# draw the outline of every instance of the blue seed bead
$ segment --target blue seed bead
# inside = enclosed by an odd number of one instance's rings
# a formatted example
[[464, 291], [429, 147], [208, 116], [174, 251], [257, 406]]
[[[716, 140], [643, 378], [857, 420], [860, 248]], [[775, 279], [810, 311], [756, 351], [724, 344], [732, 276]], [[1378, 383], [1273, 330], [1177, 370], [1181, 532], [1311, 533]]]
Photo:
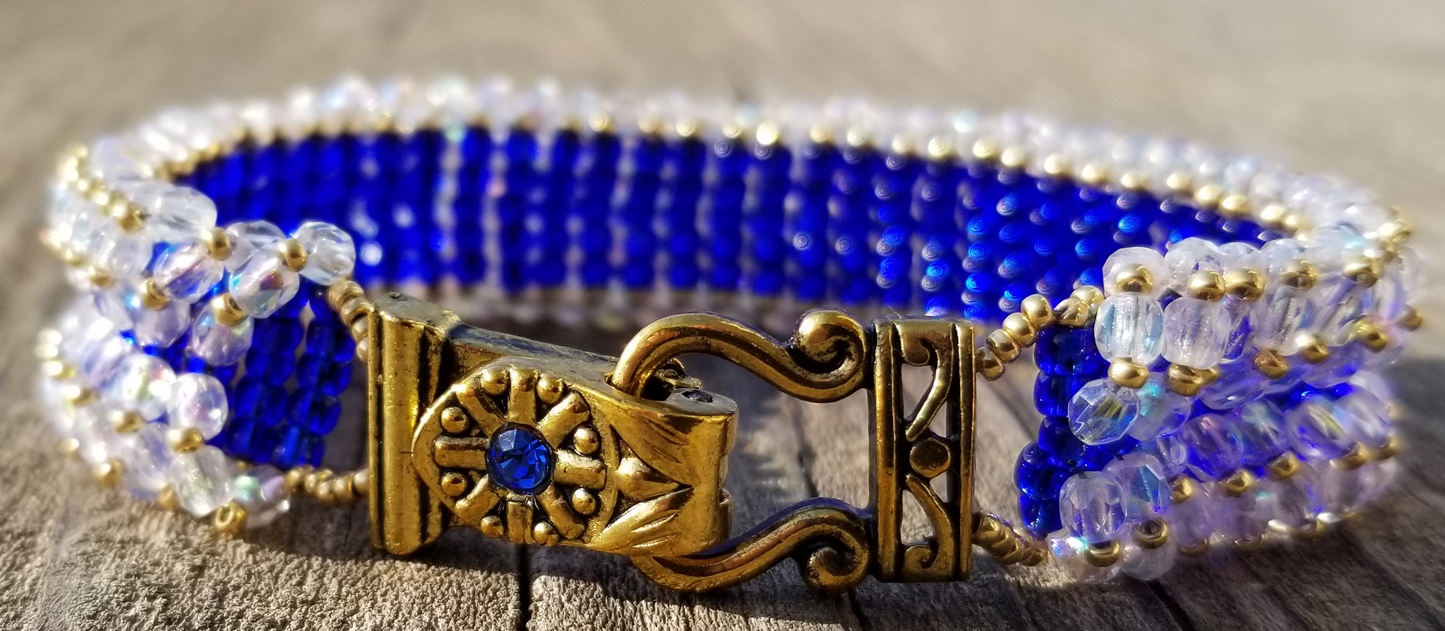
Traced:
[[1074, 436], [1069, 428], [1067, 417], [1045, 417], [1040, 425], [1038, 443], [1041, 448], [1055, 461], [1072, 463], [1077, 461], [1084, 451], [1085, 445]]
[[1054, 463], [1038, 444], [1030, 443], [1021, 453], [1016, 465], [1015, 480], [1018, 489], [1023, 495], [1039, 499], [1057, 498], [1060, 486], [1070, 473], [1067, 469]]
[[1022, 495], [1019, 500], [1020, 512], [1026, 529], [1036, 538], [1041, 538], [1064, 527], [1060, 518], [1059, 503], [1058, 498], [1037, 499]]
[[1050, 375], [1095, 376], [1102, 374], [1107, 370], [1107, 364], [1097, 350], [1092, 329], [1080, 328], [1052, 327], [1041, 332], [1038, 336], [1036, 350], [1036, 362], [1041, 372]]
[[1086, 376], [1057, 376], [1041, 372], [1037, 375], [1034, 387], [1034, 399], [1036, 408], [1043, 416], [1069, 416], [1069, 404], [1075, 393], [1091, 379]]

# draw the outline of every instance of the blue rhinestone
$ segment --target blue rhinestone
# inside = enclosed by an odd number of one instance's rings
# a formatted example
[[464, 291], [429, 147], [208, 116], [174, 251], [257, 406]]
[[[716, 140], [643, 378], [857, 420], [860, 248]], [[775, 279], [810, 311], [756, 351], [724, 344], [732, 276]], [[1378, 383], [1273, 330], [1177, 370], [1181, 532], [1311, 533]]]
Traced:
[[488, 468], [493, 478], [504, 487], [516, 493], [531, 495], [543, 490], [550, 482], [555, 460], [555, 452], [535, 429], [515, 425], [504, 428], [492, 437], [487, 454]]

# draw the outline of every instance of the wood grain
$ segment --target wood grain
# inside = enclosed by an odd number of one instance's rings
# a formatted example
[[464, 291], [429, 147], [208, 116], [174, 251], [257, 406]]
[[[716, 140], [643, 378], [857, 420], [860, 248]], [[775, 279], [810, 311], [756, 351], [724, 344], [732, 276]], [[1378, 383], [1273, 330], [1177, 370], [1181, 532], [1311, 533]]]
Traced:
[[[1032, 109], [1144, 132], [1167, 132], [1258, 152], [1354, 178], [1412, 210], [1427, 259], [1438, 268], [1445, 222], [1445, 5], [1428, 0], [1159, 3], [815, 2], [396, 3], [359, 1], [216, 3], [11, 0], [0, 6], [0, 288], [0, 398], [0, 623], [5, 629], [953, 629], [1420, 629], [1445, 627], [1445, 468], [1438, 390], [1445, 377], [1439, 327], [1425, 329], [1396, 373], [1408, 443], [1401, 486], [1381, 507], [1321, 542], [1248, 554], [1219, 553], [1154, 582], [1085, 587], [1068, 585], [1052, 569], [1002, 570], [983, 557], [968, 583], [926, 586], [867, 583], [838, 599], [813, 596], [786, 565], [739, 589], [708, 596], [679, 595], [652, 586], [623, 559], [568, 550], [521, 550], [458, 532], [411, 560], [371, 552], [362, 510], [330, 511], [304, 505], [284, 524], [243, 540], [218, 540], [201, 524], [105, 493], [43, 446], [53, 442], [30, 394], [35, 366], [27, 351], [35, 331], [64, 298], [59, 267], [36, 245], [50, 160], [63, 145], [120, 126], [170, 102], [266, 94], [354, 69], [371, 75], [506, 72], [524, 79], [545, 75], [606, 88], [675, 89], [726, 96], [817, 99], [842, 93], [867, 95], [893, 102]], [[867, 499], [866, 403], [859, 399], [823, 407], [772, 396], [760, 382], [717, 361], [690, 364], [711, 386], [745, 403], [729, 481], [740, 527], [815, 493], [863, 504]], [[1026, 378], [1014, 377], [984, 393], [980, 418], [978, 501], [1009, 513], [1012, 456], [1036, 429]], [[616, 353], [623, 340], [589, 335], [593, 349]], [[1438, 292], [1423, 304], [1428, 313], [1442, 306]]]

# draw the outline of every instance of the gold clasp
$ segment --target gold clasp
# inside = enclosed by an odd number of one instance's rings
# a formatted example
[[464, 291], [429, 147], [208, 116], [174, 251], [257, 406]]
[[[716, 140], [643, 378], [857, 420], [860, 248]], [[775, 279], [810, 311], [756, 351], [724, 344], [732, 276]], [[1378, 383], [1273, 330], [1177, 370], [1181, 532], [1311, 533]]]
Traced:
[[[787, 556], [797, 558], [806, 583], [832, 593], [856, 586], [869, 572], [886, 581], [959, 580], [969, 568], [974, 399], [973, 328], [964, 322], [929, 319], [881, 320], [868, 327], [838, 311], [810, 311], [787, 344], [719, 315], [693, 313], [662, 318], [636, 334], [618, 360], [464, 326], [453, 314], [428, 303], [394, 294], [378, 301], [370, 317], [371, 507], [374, 541], [389, 552], [406, 554], [435, 539], [448, 527], [463, 525], [518, 543], [568, 545], [627, 555], [648, 577], [672, 589], [702, 591], [734, 585], [760, 574]], [[730, 504], [723, 485], [736, 425], [736, 405], [688, 378], [678, 358], [697, 353], [719, 356], [746, 368], [786, 394], [808, 401], [829, 403], [867, 389], [873, 408], [874, 502], [863, 510], [826, 497], [804, 501], [730, 540]], [[904, 495], [913, 494], [932, 524], [933, 535], [917, 543], [900, 540]], [[905, 364], [933, 369], [927, 392], [915, 405], [905, 405], [901, 370]]]

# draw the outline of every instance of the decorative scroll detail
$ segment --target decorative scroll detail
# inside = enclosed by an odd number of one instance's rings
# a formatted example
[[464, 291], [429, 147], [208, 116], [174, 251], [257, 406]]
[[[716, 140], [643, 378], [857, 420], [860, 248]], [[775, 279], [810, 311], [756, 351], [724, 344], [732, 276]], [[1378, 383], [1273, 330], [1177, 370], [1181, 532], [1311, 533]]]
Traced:
[[634, 564], [651, 579], [668, 588], [686, 591], [699, 592], [734, 586], [755, 577], [790, 555], [797, 561], [803, 579], [810, 587], [825, 593], [841, 593], [857, 585], [866, 576], [872, 557], [866, 521], [857, 510], [837, 500], [816, 499], [797, 504], [792, 509], [777, 514], [751, 531], [733, 539], [711, 551], [687, 557], [633, 557]]
[[733, 320], [707, 313], [689, 313], [662, 318], [639, 331], [628, 344], [610, 378], [612, 385], [624, 392], [638, 396], [659, 371], [682, 355], [700, 353], [725, 358], [750, 371], [787, 394], [810, 402], [827, 402], [840, 400], [863, 386], [867, 376], [867, 332], [862, 324], [842, 312], [821, 310], [810, 312], [801, 319], [797, 331], [786, 346], [762, 332]]
[[[877, 322], [873, 388], [876, 531], [876, 561], [879, 578], [886, 581], [944, 581], [965, 578], [969, 569], [972, 528], [971, 495], [974, 408], [973, 375], [973, 330], [966, 323], [941, 320], [898, 320]], [[932, 526], [933, 534], [922, 542], [911, 543], [900, 540], [904, 492], [916, 498]], [[933, 371], [926, 394], [909, 412], [904, 412], [902, 366], [927, 366]], [[935, 492], [932, 481], [943, 475], [946, 498]], [[931, 428], [941, 412], [944, 416], [942, 435]]]

